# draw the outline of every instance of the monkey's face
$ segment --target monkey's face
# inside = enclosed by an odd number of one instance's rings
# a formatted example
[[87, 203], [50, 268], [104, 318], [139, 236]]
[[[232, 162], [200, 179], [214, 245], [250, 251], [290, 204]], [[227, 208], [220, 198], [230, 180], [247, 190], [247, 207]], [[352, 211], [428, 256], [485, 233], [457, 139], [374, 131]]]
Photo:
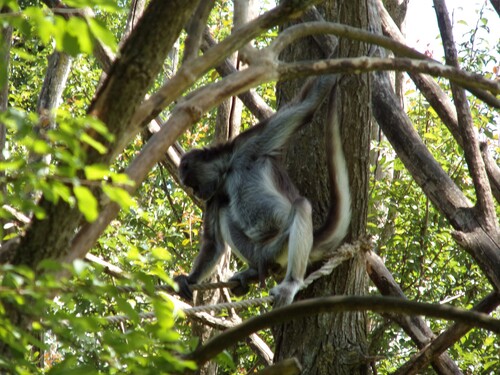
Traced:
[[199, 198], [206, 201], [213, 196], [219, 183], [219, 175], [213, 161], [207, 158], [207, 150], [200, 150], [196, 149], [186, 153], [182, 158], [179, 167], [179, 176], [182, 183], [185, 187], [191, 188], [194, 194]]

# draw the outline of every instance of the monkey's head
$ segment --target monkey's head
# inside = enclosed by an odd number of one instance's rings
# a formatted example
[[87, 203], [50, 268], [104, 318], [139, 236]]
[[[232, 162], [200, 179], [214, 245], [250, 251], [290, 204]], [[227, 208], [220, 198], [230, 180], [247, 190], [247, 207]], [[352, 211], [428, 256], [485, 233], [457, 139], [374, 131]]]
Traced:
[[220, 154], [215, 153], [213, 149], [195, 149], [185, 154], [181, 159], [179, 167], [179, 176], [183, 185], [192, 189], [194, 194], [199, 198], [206, 201], [210, 199], [215, 194], [221, 183], [223, 174], [221, 164]]

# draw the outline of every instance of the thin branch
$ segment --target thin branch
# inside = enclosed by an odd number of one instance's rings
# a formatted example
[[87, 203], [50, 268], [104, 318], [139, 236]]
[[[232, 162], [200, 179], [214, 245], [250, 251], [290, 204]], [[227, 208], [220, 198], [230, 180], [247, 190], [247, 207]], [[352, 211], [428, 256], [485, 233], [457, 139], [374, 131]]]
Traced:
[[109, 275], [115, 278], [121, 278], [125, 277], [125, 271], [124, 271], [120, 268], [106, 261], [99, 257], [89, 253], [87, 253], [85, 257], [85, 260], [91, 263], [94, 263], [104, 267], [104, 272]]
[[202, 41], [202, 37], [208, 17], [215, 3], [215, 0], [206, 0], [200, 2], [196, 11], [191, 18], [186, 28], [187, 33], [187, 37], [185, 42], [183, 62], [184, 63], [197, 57], [200, 46]]
[[444, 77], [465, 87], [472, 87], [484, 89], [492, 92], [496, 94], [500, 94], [500, 83], [493, 80], [489, 80], [478, 74], [466, 72], [454, 67], [444, 65], [430, 61], [418, 60], [407, 58], [386, 58], [364, 57], [320, 60], [313, 63], [308, 62], [286, 63], [280, 63], [278, 67], [281, 79], [290, 79], [299, 76], [311, 75], [329, 73], [351, 73], [358, 74], [364, 72], [393, 70], [423, 73], [435, 76]]
[[[396, 282], [380, 257], [372, 251], [366, 251], [364, 255], [366, 262], [367, 273], [374, 284], [382, 295], [407, 299], [400, 287]], [[425, 348], [429, 342], [435, 338], [434, 334], [423, 319], [419, 316], [407, 316], [391, 313], [386, 314], [391, 320], [395, 322], [408, 334], [419, 349]], [[433, 359], [432, 366], [438, 374], [444, 374], [455, 373], [461, 373], [458, 367], [452, 360], [447, 353], [443, 353], [437, 358]]]
[[308, 36], [320, 34], [333, 34], [339, 37], [345, 37], [349, 39], [360, 41], [377, 45], [393, 51], [395, 55], [409, 57], [416, 59], [438, 62], [428, 57], [428, 56], [390, 38], [381, 35], [375, 34], [365, 30], [343, 24], [321, 21], [297, 24], [286, 29], [271, 43], [270, 47], [277, 55], [287, 46], [299, 39]]
[[[458, 121], [455, 108], [449, 97], [432, 78], [426, 75], [409, 72], [409, 76], [436, 112], [440, 118], [449, 130], [462, 149], [464, 141], [458, 126]], [[406, 45], [406, 41], [384, 6], [381, 0], [377, 0], [378, 8], [384, 33], [397, 41]], [[497, 201], [500, 202], [500, 176], [497, 180], [494, 175], [500, 175], [500, 169], [496, 163], [489, 163], [483, 152], [483, 159], [485, 162], [490, 183], [492, 187], [493, 193]], [[493, 96], [485, 98], [486, 91], [476, 92], [472, 92], [491, 106], [500, 107], [500, 101]]]
[[[268, 106], [266, 102], [254, 90], [250, 90], [239, 94], [238, 97], [256, 118], [261, 121], [271, 116], [275, 112], [272, 108]], [[222, 63], [215, 68], [218, 73], [223, 77], [225, 77], [237, 71], [236, 67], [226, 58]], [[215, 40], [212, 37], [207, 29], [205, 29], [204, 36], [204, 42], [201, 47], [202, 51], [205, 52], [216, 44]]]
[[[416, 85], [434, 109], [460, 145], [463, 143], [462, 137], [458, 129], [458, 123], [456, 111], [449, 97], [431, 77], [422, 74], [408, 73]], [[384, 33], [400, 43], [406, 44], [406, 40], [384, 6], [382, 0], [376, 0], [381, 21], [381, 25]]]
[[[452, 93], [457, 111], [459, 127], [464, 138], [464, 153], [475, 188], [476, 192], [477, 200], [476, 204], [478, 213], [483, 225], [490, 230], [496, 230], [497, 226], [497, 220], [491, 190], [488, 181], [483, 160], [480, 153], [479, 144], [475, 130], [473, 126], [470, 108], [464, 90], [456, 85], [452, 81], [451, 86]], [[451, 24], [444, 0], [434, 0], [434, 6], [443, 43], [445, 58], [448, 65], [458, 68], [458, 57], [454, 42]]]
[[486, 142], [480, 144], [481, 153], [485, 164], [486, 171], [488, 175], [492, 190], [492, 192], [498, 202], [500, 203], [500, 168], [497, 163], [493, 158], [488, 150], [488, 146]]
[[244, 25], [218, 44], [209, 50], [203, 55], [182, 66], [176, 75], [140, 106], [133, 117], [132, 124], [139, 125], [149, 122], [153, 118], [162, 110], [176, 99], [185, 91], [200, 77], [210, 69], [218, 65], [228, 56], [245, 45], [268, 29], [284, 22], [292, 16], [297, 16], [302, 11], [311, 5], [320, 1], [318, 0], [304, 0], [304, 1], [290, 3], [286, 1], [250, 22]]
[[[471, 325], [464, 322], [455, 323], [442, 333], [427, 346], [397, 370], [393, 375], [411, 375], [418, 374], [434, 359], [446, 350], [453, 345], [469, 331], [473, 328]], [[491, 313], [500, 303], [500, 295], [496, 292], [492, 292], [483, 300], [472, 310], [484, 313]]]
[[[326, 34], [324, 35], [312, 35], [312, 37], [316, 43], [319, 48], [323, 51], [326, 57], [333, 57], [333, 53], [337, 50], [338, 46], [338, 39], [335, 35]], [[304, 23], [307, 22], [326, 22], [321, 14], [315, 6], [311, 6], [302, 16], [301, 19]]]
[[489, 231], [482, 227], [475, 211], [471, 209], [472, 205], [431, 154], [417, 133], [408, 117], [400, 107], [399, 103], [392, 90], [389, 78], [387, 73], [376, 73], [373, 80], [372, 99], [372, 107], [374, 116], [400, 158], [417, 183], [421, 186], [425, 193], [450, 222], [453, 227], [458, 231], [454, 233], [455, 239], [470, 253], [495, 287], [500, 289], [500, 237], [497, 231]]
[[310, 299], [294, 303], [282, 308], [278, 308], [264, 314], [252, 318], [237, 327], [228, 330], [213, 338], [190, 354], [186, 358], [195, 361], [199, 366], [214, 357], [220, 352], [253, 333], [297, 318], [325, 313], [353, 311], [370, 311], [378, 313], [390, 312], [400, 314], [422, 315], [440, 319], [452, 320], [468, 324], [472, 323], [476, 326], [500, 334], [500, 320], [494, 319], [485, 314], [461, 309], [446, 305], [439, 305], [405, 300], [398, 298], [374, 296], [335, 296]]

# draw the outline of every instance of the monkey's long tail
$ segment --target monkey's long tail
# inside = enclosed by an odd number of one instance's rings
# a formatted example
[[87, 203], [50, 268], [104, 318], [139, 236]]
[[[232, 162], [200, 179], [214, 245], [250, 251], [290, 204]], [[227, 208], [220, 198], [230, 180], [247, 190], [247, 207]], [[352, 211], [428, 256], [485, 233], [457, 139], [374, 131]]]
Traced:
[[338, 247], [346, 235], [351, 221], [351, 200], [347, 167], [341, 141], [340, 132], [338, 96], [337, 90], [338, 84], [332, 88], [329, 100], [327, 135], [327, 144], [326, 148], [327, 152], [328, 171], [330, 180], [330, 206], [326, 221], [322, 227], [315, 233], [313, 248], [311, 252], [310, 260], [314, 262], [323, 259], [327, 253], [330, 253]]

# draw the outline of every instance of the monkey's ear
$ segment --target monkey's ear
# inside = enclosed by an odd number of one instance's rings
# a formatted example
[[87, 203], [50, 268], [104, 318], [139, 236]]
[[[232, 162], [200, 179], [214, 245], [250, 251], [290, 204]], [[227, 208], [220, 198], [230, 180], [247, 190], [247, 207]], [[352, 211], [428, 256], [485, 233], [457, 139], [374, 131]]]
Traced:
[[193, 294], [190, 288], [189, 287], [189, 280], [187, 275], [182, 274], [175, 277], [174, 280], [178, 285], [179, 287], [178, 295], [182, 298], [189, 302], [193, 303]]

